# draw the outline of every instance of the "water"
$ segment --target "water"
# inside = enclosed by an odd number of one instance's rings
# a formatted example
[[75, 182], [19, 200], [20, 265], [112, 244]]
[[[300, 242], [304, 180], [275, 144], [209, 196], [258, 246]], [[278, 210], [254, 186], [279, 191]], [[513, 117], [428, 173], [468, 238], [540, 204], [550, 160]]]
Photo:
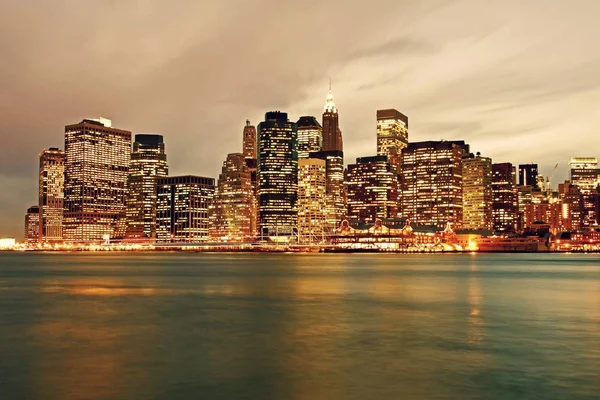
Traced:
[[0, 399], [535, 399], [600, 399], [600, 256], [557, 254], [400, 255], [238, 254], [28, 254], [0, 253]]

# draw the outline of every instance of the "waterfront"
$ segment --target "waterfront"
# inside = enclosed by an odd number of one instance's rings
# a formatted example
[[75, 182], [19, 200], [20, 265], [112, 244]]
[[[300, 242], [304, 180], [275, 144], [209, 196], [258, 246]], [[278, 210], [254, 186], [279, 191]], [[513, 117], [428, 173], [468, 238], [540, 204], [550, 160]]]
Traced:
[[176, 253], [0, 253], [0, 394], [7, 399], [219, 398], [224, 399], [368, 399], [391, 398], [416, 399], [597, 399], [600, 388], [600, 257], [596, 254], [438, 254], [425, 255], [367, 254], [192, 254]]

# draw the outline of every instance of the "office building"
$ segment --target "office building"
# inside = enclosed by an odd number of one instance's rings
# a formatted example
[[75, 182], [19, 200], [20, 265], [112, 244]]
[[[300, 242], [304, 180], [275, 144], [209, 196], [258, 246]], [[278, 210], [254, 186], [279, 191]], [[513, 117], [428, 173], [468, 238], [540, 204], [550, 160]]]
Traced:
[[335, 231], [346, 215], [346, 197], [344, 183], [344, 159], [342, 151], [322, 151], [310, 153], [310, 158], [318, 158], [326, 161], [326, 218], [326, 224], [325, 229], [326, 233], [331, 233]]
[[159, 178], [157, 182], [157, 242], [162, 243], [193, 242], [199, 242], [208, 240], [209, 232], [209, 209], [214, 196], [214, 179], [196, 176], [175, 176]]
[[137, 241], [154, 241], [156, 237], [157, 187], [158, 178], [168, 176], [168, 167], [163, 136], [154, 134], [136, 134], [131, 156], [128, 180], [127, 227], [127, 239]]
[[252, 125], [249, 120], [246, 120], [246, 124], [243, 130], [243, 154], [246, 159], [257, 159], [257, 152], [256, 148], [257, 144], [256, 128]]
[[489, 157], [481, 157], [478, 153], [477, 156], [471, 156], [463, 159], [463, 229], [470, 229], [474, 230], [483, 229], [492, 229], [493, 223], [492, 202], [493, 204], [492, 183], [492, 162]]
[[518, 198], [516, 183], [516, 178], [515, 169], [511, 163], [496, 163], [492, 165], [492, 184], [493, 202], [492, 206], [493, 214], [493, 229], [498, 232], [503, 233], [515, 232], [517, 228]]
[[322, 241], [326, 232], [326, 210], [327, 206], [326, 189], [326, 161], [318, 158], [304, 158], [299, 159], [298, 184], [298, 234], [301, 242], [317, 242]]
[[401, 162], [402, 168], [402, 195], [401, 199], [402, 211], [401, 216], [419, 224], [436, 225], [442, 227], [449, 223], [455, 228], [460, 228], [463, 216], [462, 163], [463, 156], [469, 154], [469, 146], [463, 141], [427, 141], [423, 142], [409, 143], [408, 147], [402, 152]]
[[214, 200], [211, 205], [209, 216], [210, 220], [209, 233], [212, 240], [230, 242], [242, 242], [254, 240], [256, 231], [256, 201], [252, 185], [251, 172], [246, 163], [245, 155], [241, 153], [230, 153], [223, 164], [221, 173], [219, 176]]
[[265, 120], [258, 125], [258, 166], [259, 228], [261, 237], [270, 236], [287, 236], [297, 233], [297, 201], [298, 179], [297, 127], [295, 122], [290, 122], [286, 113], [276, 111], [266, 113]]
[[320, 151], [322, 146], [322, 127], [314, 116], [303, 116], [297, 121], [298, 143], [298, 158], [308, 158], [310, 153]]
[[408, 117], [394, 109], [387, 109], [383, 110], [377, 110], [376, 114], [377, 120], [377, 154], [387, 156], [391, 165], [395, 167], [397, 172], [400, 172], [401, 151], [408, 146]]
[[520, 164], [518, 168], [519, 169], [518, 182], [518, 186], [531, 186], [532, 190], [535, 191], [541, 190], [541, 187], [539, 186], [538, 173], [538, 164]]
[[594, 157], [575, 157], [570, 160], [569, 166], [570, 168], [570, 179], [571, 183], [579, 188], [583, 193], [592, 191], [598, 188], [600, 184], [600, 168], [598, 165], [598, 159]]
[[65, 127], [65, 169], [63, 235], [65, 240], [73, 242], [101, 242], [109, 238], [123, 238], [126, 230], [126, 216], [127, 182], [131, 152], [131, 131], [113, 128], [110, 120], [101, 119], [84, 119], [79, 123]]
[[42, 151], [39, 156], [39, 218], [40, 222], [39, 233], [39, 238], [42, 243], [54, 243], [63, 241], [63, 218], [64, 196], [64, 183], [65, 153], [57, 148], [50, 148]]
[[387, 156], [383, 155], [378, 156], [357, 158], [356, 163], [348, 165], [346, 176], [347, 196], [347, 219], [352, 220], [357, 220], [361, 222], [373, 223], [378, 219], [396, 218], [398, 209], [398, 177], [394, 166], [389, 163]]
[[342, 133], [339, 127], [339, 116], [332, 93], [331, 92], [331, 87], [326, 100], [322, 117], [322, 151], [343, 151], [343, 146]]
[[27, 211], [25, 218], [25, 225], [24, 234], [26, 242], [30, 244], [34, 244], [39, 242], [40, 230], [40, 213], [39, 206], [31, 206]]

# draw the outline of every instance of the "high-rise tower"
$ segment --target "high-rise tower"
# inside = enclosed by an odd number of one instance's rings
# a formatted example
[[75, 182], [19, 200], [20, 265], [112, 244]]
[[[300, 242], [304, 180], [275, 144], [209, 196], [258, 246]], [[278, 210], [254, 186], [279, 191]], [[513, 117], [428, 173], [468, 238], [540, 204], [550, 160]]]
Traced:
[[397, 110], [393, 109], [386, 109], [384, 110], [377, 110], [377, 154], [387, 156], [390, 164], [395, 168], [397, 172], [400, 172], [401, 151], [408, 146], [408, 117]]
[[151, 241], [156, 238], [157, 180], [168, 175], [168, 167], [163, 136], [154, 134], [136, 134], [130, 163], [128, 182], [127, 227], [127, 238], [134, 240], [144, 240]]
[[326, 101], [322, 118], [322, 139], [323, 137], [322, 148], [323, 151], [343, 151], [342, 133], [339, 127], [339, 117], [338, 113], [331, 90], [331, 85]]
[[59, 242], [63, 240], [63, 217], [64, 181], [65, 153], [57, 148], [52, 148], [41, 151], [40, 155], [39, 164], [39, 208], [40, 218], [39, 237], [40, 241], [48, 243]]
[[492, 229], [493, 223], [493, 218], [492, 205], [493, 201], [492, 182], [492, 160], [487, 157], [481, 157], [479, 153], [475, 156], [471, 156], [462, 160], [463, 166], [462, 170], [463, 180], [463, 228], [476, 230], [479, 229]]
[[311, 116], [301, 116], [297, 122], [298, 136], [298, 158], [308, 158], [310, 152], [316, 152], [321, 150], [322, 146], [322, 128], [316, 118]]
[[257, 152], [256, 148], [257, 144], [257, 135], [255, 126], [251, 125], [250, 121], [246, 119], [246, 124], [243, 130], [243, 154], [246, 159], [257, 159]]

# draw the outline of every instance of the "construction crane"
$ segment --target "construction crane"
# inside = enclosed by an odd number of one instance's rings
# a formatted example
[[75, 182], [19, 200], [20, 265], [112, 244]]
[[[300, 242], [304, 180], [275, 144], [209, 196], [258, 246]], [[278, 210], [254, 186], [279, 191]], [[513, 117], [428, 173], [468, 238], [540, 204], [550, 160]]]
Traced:
[[552, 170], [552, 172], [548, 175], [546, 179], [546, 183], [547, 197], [550, 198], [552, 193], [552, 189], [550, 185], [550, 182], [559, 164], [557, 163]]

